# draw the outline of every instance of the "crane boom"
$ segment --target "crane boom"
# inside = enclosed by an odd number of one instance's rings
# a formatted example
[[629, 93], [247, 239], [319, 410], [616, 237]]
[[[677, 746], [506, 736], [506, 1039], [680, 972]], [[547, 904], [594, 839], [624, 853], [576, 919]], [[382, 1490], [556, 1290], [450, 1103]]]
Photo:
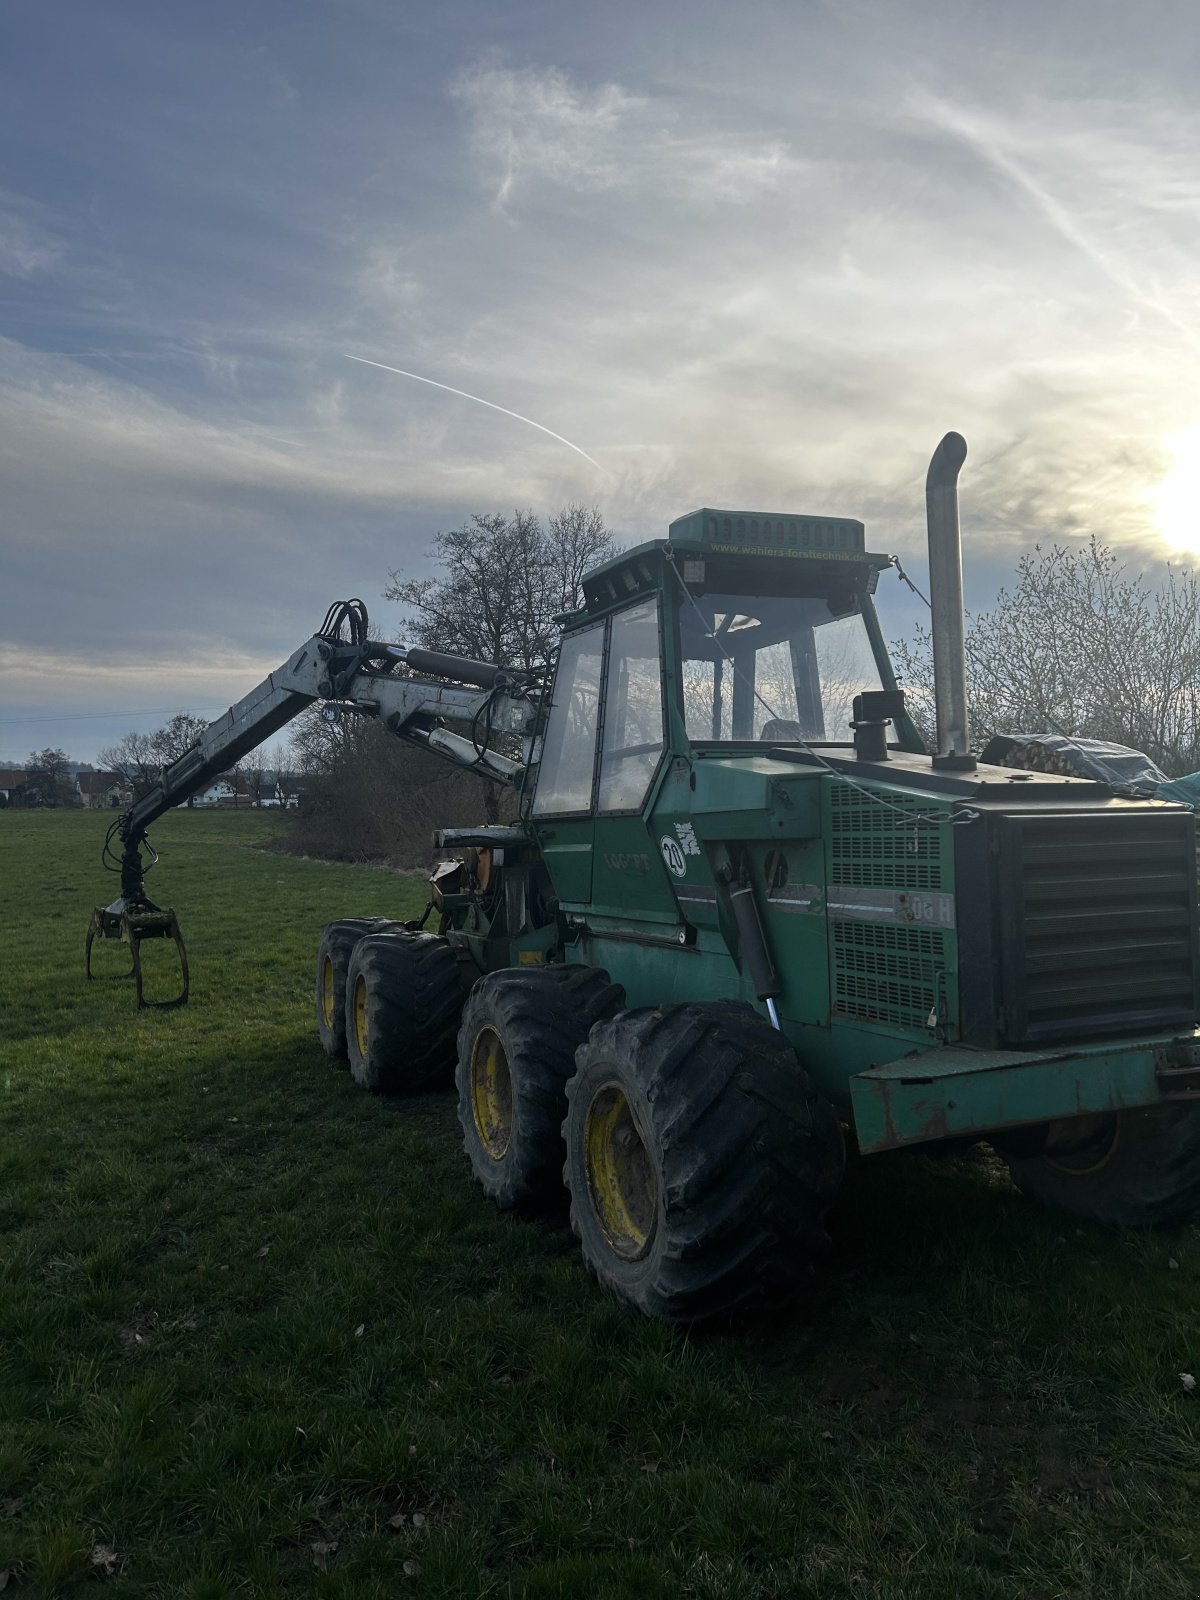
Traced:
[[[283, 664], [203, 730], [194, 746], [164, 771], [153, 787], [125, 813], [130, 830], [145, 830], [166, 811], [186, 800], [294, 719], [302, 710], [322, 699], [331, 706], [380, 719], [395, 735], [430, 745], [429, 735], [444, 720], [470, 723], [491, 700], [491, 729], [529, 737], [537, 710], [526, 688], [501, 675], [490, 690], [391, 675], [391, 668], [411, 655], [400, 646], [370, 645], [380, 655], [339, 670], [337, 653], [328, 654], [328, 640], [315, 634]], [[472, 748], [471, 759], [464, 762], [435, 739], [431, 747], [490, 778], [511, 783], [524, 766], [498, 751]], [[332, 693], [332, 664], [342, 684], [341, 693]]]
[[[371, 641], [363, 602], [354, 599], [332, 605], [321, 628], [275, 670], [203, 730], [191, 748], [163, 770], [155, 784], [114, 823], [105, 842], [104, 861], [121, 873], [121, 896], [109, 906], [94, 908], [87, 939], [86, 966], [90, 978], [90, 950], [95, 937], [126, 938], [133, 950], [139, 1005], [143, 1002], [137, 946], [142, 937], [173, 937], [180, 950], [185, 978], [180, 1004], [187, 996], [186, 953], [173, 911], [163, 911], [146, 897], [141, 849], [149, 827], [168, 810], [181, 804], [312, 705], [323, 702], [334, 713], [365, 715], [380, 721], [392, 732], [484, 777], [507, 783], [519, 781], [531, 756], [538, 715], [538, 685], [530, 676], [454, 655]], [[523, 746], [521, 760], [490, 746], [496, 732], [517, 737]], [[447, 721], [469, 725], [469, 737], [444, 727]]]

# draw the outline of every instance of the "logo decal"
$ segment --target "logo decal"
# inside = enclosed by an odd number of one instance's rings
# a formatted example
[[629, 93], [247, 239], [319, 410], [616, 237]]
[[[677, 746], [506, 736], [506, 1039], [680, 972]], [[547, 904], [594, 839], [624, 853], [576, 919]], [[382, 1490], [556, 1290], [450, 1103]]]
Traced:
[[604, 856], [605, 865], [612, 872], [631, 872], [643, 877], [651, 871], [651, 861], [647, 852], [608, 852]]
[[677, 878], [683, 878], [686, 874], [687, 866], [684, 851], [679, 842], [668, 835], [664, 835], [660, 840], [660, 850], [664, 861], [669, 871]]
[[675, 830], [684, 854], [688, 856], [699, 856], [702, 852], [692, 824], [685, 822], [675, 823]]

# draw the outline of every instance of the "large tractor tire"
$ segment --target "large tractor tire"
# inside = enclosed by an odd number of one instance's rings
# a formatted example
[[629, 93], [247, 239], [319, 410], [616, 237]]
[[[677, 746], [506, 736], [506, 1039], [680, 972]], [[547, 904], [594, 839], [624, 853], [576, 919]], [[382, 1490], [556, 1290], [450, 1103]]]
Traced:
[[564, 1151], [561, 1130], [566, 1111], [566, 1082], [575, 1069], [575, 1052], [586, 1041], [592, 1024], [619, 1011], [625, 993], [600, 969], [578, 965], [498, 970], [477, 983], [465, 1007], [459, 1034], [456, 1076], [464, 1147], [474, 1175], [490, 1199], [501, 1208], [536, 1212], [562, 1196]]
[[346, 1010], [345, 996], [348, 965], [354, 948], [364, 935], [389, 929], [397, 925], [385, 918], [347, 918], [330, 923], [323, 929], [318, 947], [316, 965], [316, 1016], [318, 1036], [323, 1049], [329, 1058], [344, 1065], [347, 1057]]
[[374, 1093], [394, 1094], [447, 1082], [454, 1069], [457, 1030], [468, 987], [463, 968], [446, 940], [433, 934], [398, 930], [364, 936], [356, 945], [349, 962], [346, 987], [346, 1030], [350, 1071], [358, 1084]]
[[746, 1004], [700, 1003], [627, 1012], [594, 1027], [567, 1090], [565, 1179], [571, 1196], [571, 1219], [589, 1269], [618, 1299], [647, 1316], [680, 1325], [735, 1317], [784, 1302], [804, 1286], [829, 1245], [824, 1218], [841, 1182], [845, 1159], [841, 1130], [832, 1107], [814, 1090], [789, 1042]]
[[1049, 1123], [1040, 1150], [1020, 1154], [1021, 1146], [999, 1146], [1017, 1188], [1031, 1200], [1105, 1223], [1127, 1226], [1164, 1226], [1180, 1223], [1200, 1214], [1200, 1106], [1181, 1103]]

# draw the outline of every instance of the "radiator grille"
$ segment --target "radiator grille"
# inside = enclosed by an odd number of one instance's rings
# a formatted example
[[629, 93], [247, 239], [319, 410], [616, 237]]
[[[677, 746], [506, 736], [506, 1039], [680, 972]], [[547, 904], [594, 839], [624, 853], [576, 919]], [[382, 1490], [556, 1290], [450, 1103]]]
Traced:
[[1192, 1024], [1197, 1012], [1195, 856], [1191, 818], [1180, 813], [1117, 812], [1102, 816], [1024, 816], [1003, 818], [999, 855], [999, 887], [1005, 974], [1003, 1027], [1013, 1042]]
[[933, 890], [942, 889], [942, 853], [944, 828], [915, 820], [918, 814], [927, 813], [930, 807], [914, 797], [887, 796], [887, 805], [846, 784], [831, 785], [830, 882], [834, 885]]
[[931, 930], [856, 921], [831, 921], [834, 980], [834, 1010], [841, 1015], [908, 1028], [924, 1030], [939, 998], [939, 976], [946, 964], [945, 935]]

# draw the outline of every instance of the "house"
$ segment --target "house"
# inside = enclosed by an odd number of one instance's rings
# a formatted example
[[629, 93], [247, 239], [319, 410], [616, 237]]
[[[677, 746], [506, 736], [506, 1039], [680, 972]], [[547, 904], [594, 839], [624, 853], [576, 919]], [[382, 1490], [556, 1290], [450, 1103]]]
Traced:
[[300, 802], [299, 784], [300, 780], [296, 773], [283, 770], [274, 770], [268, 769], [263, 772], [258, 804], [265, 808], [297, 809]]
[[195, 808], [233, 807], [241, 797], [243, 805], [248, 803], [243, 796], [239, 796], [234, 774], [229, 774], [218, 778], [197, 792], [190, 802]]
[[296, 809], [300, 802], [298, 780], [294, 774], [265, 769], [248, 773], [237, 772], [224, 774], [196, 794], [192, 803], [195, 807], [233, 809], [255, 807]]
[[82, 806], [91, 809], [122, 809], [132, 803], [132, 790], [126, 779], [117, 773], [81, 769], [76, 775], [76, 783]]
[[24, 769], [0, 769], [0, 808], [21, 803], [19, 792], [23, 788], [29, 776]]

